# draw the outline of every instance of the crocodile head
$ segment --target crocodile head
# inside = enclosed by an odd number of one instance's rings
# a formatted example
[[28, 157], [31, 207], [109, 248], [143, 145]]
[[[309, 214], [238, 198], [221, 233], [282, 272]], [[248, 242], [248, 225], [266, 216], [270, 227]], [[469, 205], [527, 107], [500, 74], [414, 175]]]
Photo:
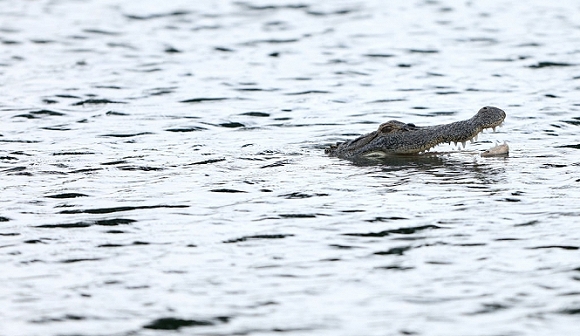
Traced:
[[394, 120], [381, 124], [377, 130], [350, 141], [339, 143], [325, 150], [327, 154], [347, 159], [353, 159], [359, 157], [382, 157], [391, 154], [416, 154], [427, 150], [439, 144], [452, 142], [465, 144], [469, 140], [476, 139], [479, 133], [488, 128], [494, 129], [503, 123], [506, 116], [504, 111], [495, 107], [487, 106], [480, 109], [475, 116], [469, 119], [442, 125], [419, 127], [415, 125]]

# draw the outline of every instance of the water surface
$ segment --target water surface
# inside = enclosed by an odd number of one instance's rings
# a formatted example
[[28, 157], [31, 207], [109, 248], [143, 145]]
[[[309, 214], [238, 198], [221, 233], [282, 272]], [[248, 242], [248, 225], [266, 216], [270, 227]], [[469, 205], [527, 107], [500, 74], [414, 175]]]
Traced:
[[[580, 332], [579, 192], [580, 44], [579, 6], [575, 1], [514, 3], [508, 2], [413, 1], [404, 4], [379, 1], [207, 1], [192, 3], [188, 1], [7, 1], [0, 6], [0, 190], [1, 335], [212, 335], [571, 335]], [[326, 146], [372, 131], [381, 123], [393, 119], [429, 126], [469, 118], [485, 105], [501, 107], [508, 115], [505, 126], [496, 133], [487, 132], [464, 150], [441, 145], [431, 154], [359, 163], [324, 156]], [[498, 141], [510, 143], [510, 157], [482, 158], [478, 154]]]

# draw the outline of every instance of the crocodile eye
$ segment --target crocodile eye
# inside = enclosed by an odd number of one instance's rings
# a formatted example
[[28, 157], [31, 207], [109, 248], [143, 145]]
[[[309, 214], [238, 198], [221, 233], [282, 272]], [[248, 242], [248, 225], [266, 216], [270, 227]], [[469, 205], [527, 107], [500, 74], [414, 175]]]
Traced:
[[489, 108], [487, 106], [482, 108], [483, 110], [487, 110]]
[[383, 133], [389, 133], [393, 131], [393, 127], [392, 126], [387, 124], [388, 125], [382, 125], [379, 129], [380, 132]]
[[416, 125], [412, 123], [407, 123], [407, 126], [412, 127], [416, 127]]

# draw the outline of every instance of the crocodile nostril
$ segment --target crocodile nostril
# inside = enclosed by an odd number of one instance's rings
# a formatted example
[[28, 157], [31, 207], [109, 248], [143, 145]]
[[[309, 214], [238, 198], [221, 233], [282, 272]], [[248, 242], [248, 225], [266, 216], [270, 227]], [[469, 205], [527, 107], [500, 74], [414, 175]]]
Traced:
[[486, 110], [488, 109], [488, 107], [484, 107], [481, 109]]

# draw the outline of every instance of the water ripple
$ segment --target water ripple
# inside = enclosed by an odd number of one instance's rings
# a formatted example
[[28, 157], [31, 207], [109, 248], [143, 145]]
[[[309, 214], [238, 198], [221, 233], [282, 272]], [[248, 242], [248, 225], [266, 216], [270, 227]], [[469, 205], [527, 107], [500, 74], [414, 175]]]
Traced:
[[[8, 335], [84, 335], [98, 329], [114, 335], [160, 334], [169, 331], [195, 335], [307, 334], [312, 335], [498, 335], [577, 334], [579, 264], [575, 259], [580, 243], [575, 225], [578, 215], [579, 120], [576, 4], [572, 1], [507, 3], [500, 1], [466, 4], [429, 1], [389, 4], [377, 0], [320, 2], [217, 1], [125, 2], [110, 0], [6, 1], [0, 10], [0, 112], [0, 191], [0, 240], [2, 333]], [[372, 131], [390, 119], [427, 126], [470, 118], [483, 105], [495, 105], [508, 112], [505, 127], [485, 134], [464, 149], [444, 144], [425, 154], [350, 161], [325, 156], [326, 147]], [[499, 141], [510, 143], [509, 156], [486, 159], [479, 154]]]

